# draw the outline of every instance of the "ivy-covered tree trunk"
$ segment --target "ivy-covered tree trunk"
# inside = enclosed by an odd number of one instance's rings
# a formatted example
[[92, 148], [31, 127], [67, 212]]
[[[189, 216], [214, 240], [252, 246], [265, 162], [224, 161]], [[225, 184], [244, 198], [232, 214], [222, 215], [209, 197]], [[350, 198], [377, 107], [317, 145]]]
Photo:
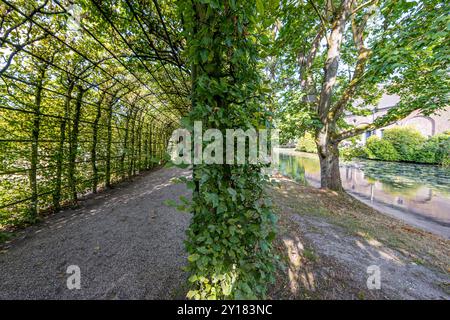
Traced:
[[[274, 263], [271, 247], [275, 217], [263, 195], [265, 182], [260, 165], [214, 164], [206, 164], [202, 162], [194, 162], [193, 171], [193, 180], [188, 182], [188, 187], [193, 188], [192, 209], [193, 216], [187, 233], [188, 237], [186, 244], [188, 254], [191, 289], [188, 294], [188, 298], [200, 299], [247, 298], [264, 297], [268, 283], [273, 279]], [[191, 98], [192, 108], [187, 121], [189, 130], [193, 130], [194, 121], [202, 121], [203, 131], [212, 128], [218, 129], [225, 133], [227, 129], [241, 128], [245, 131], [251, 127], [263, 128], [267, 120], [263, 101], [254, 97], [262, 97], [260, 77], [256, 67], [258, 56], [256, 39], [249, 36], [255, 32], [256, 4], [252, 1], [232, 1], [210, 2], [198, 0], [186, 0], [179, 3], [187, 38], [187, 50], [191, 71], [192, 89]], [[194, 141], [194, 154], [196, 149], [202, 146]], [[226, 147], [222, 157], [226, 158]]]
[[32, 132], [31, 155], [30, 168], [30, 183], [31, 195], [30, 212], [30, 216], [31, 220], [35, 219], [37, 215], [38, 211], [38, 197], [37, 174], [38, 154], [39, 144], [40, 124], [42, 95], [43, 87], [43, 83], [45, 75], [46, 67], [41, 65], [39, 72], [36, 88], [35, 94], [34, 113]]

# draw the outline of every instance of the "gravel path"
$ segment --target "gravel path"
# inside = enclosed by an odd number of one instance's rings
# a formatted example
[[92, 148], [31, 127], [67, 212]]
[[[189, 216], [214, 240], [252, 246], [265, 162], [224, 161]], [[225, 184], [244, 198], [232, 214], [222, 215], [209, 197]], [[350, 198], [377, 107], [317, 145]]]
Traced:
[[[164, 168], [135, 178], [133, 182], [124, 183], [111, 190], [99, 194], [81, 202], [81, 206], [74, 210], [66, 210], [52, 216], [42, 223], [26, 229], [10, 243], [3, 246], [0, 256], [0, 299], [165, 299], [183, 296], [182, 287], [187, 275], [181, 270], [186, 260], [183, 242], [190, 217], [164, 205], [163, 201], [170, 198], [176, 200], [180, 195], [189, 196], [188, 190], [181, 184], [171, 184], [170, 178], [188, 174], [186, 170]], [[69, 265], [78, 265], [81, 273], [81, 289], [68, 290], [66, 282], [69, 276], [66, 272]]]

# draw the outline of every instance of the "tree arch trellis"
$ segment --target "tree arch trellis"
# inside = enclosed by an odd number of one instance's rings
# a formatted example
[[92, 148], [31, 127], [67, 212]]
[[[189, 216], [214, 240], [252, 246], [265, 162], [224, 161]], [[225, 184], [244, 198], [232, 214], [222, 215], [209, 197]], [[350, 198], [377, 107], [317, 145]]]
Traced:
[[[260, 69], [260, 33], [267, 29], [261, 21], [263, 1], [141, 0], [0, 0], [0, 48], [3, 52], [0, 70], [0, 230], [11, 225], [35, 221], [43, 210], [58, 210], [64, 205], [76, 203], [81, 194], [109, 187], [115, 182], [131, 177], [162, 162], [171, 131], [180, 126], [190, 129], [194, 121], [203, 121], [205, 129], [214, 127], [224, 131], [228, 128], [272, 128], [272, 110], [265, 78]], [[193, 165], [192, 178], [182, 179], [193, 192], [192, 200], [181, 199], [192, 215], [186, 243], [190, 288], [187, 298], [252, 298], [265, 296], [268, 282], [273, 282], [276, 256], [272, 251], [276, 220], [265, 190], [268, 178], [261, 169], [267, 165], [262, 164]]]
[[61, 206], [75, 203], [80, 194], [92, 192], [151, 168], [163, 160], [163, 154], [172, 130], [178, 126], [178, 119], [188, 112], [189, 106], [189, 74], [180, 55], [182, 43], [179, 39], [173, 10], [165, 3], [163, 7], [156, 1], [78, 1], [83, 13], [77, 34], [73, 34], [67, 22], [71, 15], [67, 8], [71, 5], [70, 1], [48, 0], [33, 2], [18, 0], [1, 0], [0, 46], [5, 53], [0, 72], [0, 225], [5, 226], [36, 220], [40, 211], [51, 209], [58, 210]]

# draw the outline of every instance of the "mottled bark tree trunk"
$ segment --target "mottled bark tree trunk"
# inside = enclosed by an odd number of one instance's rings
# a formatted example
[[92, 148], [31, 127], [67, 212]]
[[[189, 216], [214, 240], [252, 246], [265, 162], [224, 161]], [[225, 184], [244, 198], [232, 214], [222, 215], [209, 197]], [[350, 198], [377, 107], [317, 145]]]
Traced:
[[339, 159], [338, 142], [332, 139], [332, 135], [336, 130], [336, 126], [337, 120], [334, 116], [334, 112], [332, 105], [333, 90], [336, 83], [341, 52], [341, 48], [345, 27], [347, 17], [350, 11], [351, 0], [344, 0], [341, 6], [340, 11], [333, 23], [331, 32], [327, 39], [327, 54], [324, 66], [324, 77], [317, 110], [319, 118], [322, 124], [321, 128], [316, 131], [316, 142], [320, 161], [321, 173], [321, 188], [324, 188], [338, 191], [342, 190], [339, 168]]
[[321, 188], [328, 189], [336, 191], [342, 191], [342, 185], [340, 176], [339, 161], [339, 157], [338, 142], [332, 140], [329, 134], [324, 130], [322, 130], [317, 133], [316, 138], [316, 143], [320, 162], [321, 184]]

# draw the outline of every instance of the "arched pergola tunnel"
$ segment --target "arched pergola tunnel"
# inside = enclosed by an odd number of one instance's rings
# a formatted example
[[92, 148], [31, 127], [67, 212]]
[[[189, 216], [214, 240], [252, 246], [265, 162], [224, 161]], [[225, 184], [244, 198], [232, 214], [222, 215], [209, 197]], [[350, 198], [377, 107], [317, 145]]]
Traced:
[[2, 0], [2, 48], [10, 55], [2, 66], [0, 85], [0, 224], [4, 227], [35, 220], [43, 211], [58, 210], [65, 205], [74, 204], [81, 195], [102, 189], [161, 164], [171, 131], [178, 126], [178, 119], [188, 111], [188, 75], [179, 56], [173, 27], [162, 18], [172, 13], [156, 1], [149, 1], [141, 5], [131, 1], [114, 1], [108, 4], [93, 0], [75, 7], [68, 1], [47, 0], [35, 2]]
[[[260, 69], [259, 34], [261, 26], [256, 20], [262, 13], [260, 3], [241, 1], [207, 2], [200, 0], [118, 0], [102, 1], [40, 0], [36, 3], [25, 0], [0, 0], [0, 44], [5, 53], [0, 72], [0, 211], [0, 232], [9, 227], [35, 222], [43, 212], [75, 204], [81, 195], [96, 192], [164, 162], [164, 153], [173, 130], [181, 126], [189, 130], [196, 121], [202, 121], [204, 130], [216, 128], [223, 134], [229, 129], [271, 129], [271, 104], [264, 74]], [[188, 298], [253, 298], [267, 294], [266, 283], [274, 280], [275, 266], [271, 243], [275, 236], [276, 218], [265, 190], [268, 179], [262, 169], [267, 163], [242, 164], [235, 161], [239, 156], [232, 152], [233, 163], [221, 164], [194, 163], [189, 170], [160, 170], [128, 188], [105, 192], [106, 201], [94, 196], [95, 205], [88, 209], [83, 202], [72, 222], [55, 235], [79, 249], [84, 259], [91, 261], [91, 253], [83, 249], [85, 244], [97, 248], [100, 241], [111, 258], [124, 251], [122, 246], [135, 245], [139, 236], [147, 246], [130, 252], [131, 259], [141, 256], [160, 242], [175, 248], [169, 260], [178, 264], [187, 263], [186, 270], [190, 274]], [[191, 213], [189, 220], [173, 217], [174, 211], [169, 205]], [[46, 253], [35, 258], [47, 260], [46, 265], [54, 263], [59, 259], [44, 259], [55, 254], [46, 246]], [[175, 177], [186, 183], [187, 188], [176, 188], [171, 181]], [[93, 233], [82, 215], [94, 216], [90, 222], [97, 229]], [[71, 251], [62, 255], [71, 260], [80, 255]], [[171, 251], [159, 250], [158, 256], [167, 256]], [[123, 265], [128, 258], [123, 257], [116, 263]], [[224, 156], [228, 150], [223, 149], [217, 153]], [[158, 268], [148, 268], [159, 276]], [[112, 209], [117, 195], [121, 199]], [[60, 214], [66, 219], [70, 211]], [[43, 234], [44, 242], [52, 238]]]

